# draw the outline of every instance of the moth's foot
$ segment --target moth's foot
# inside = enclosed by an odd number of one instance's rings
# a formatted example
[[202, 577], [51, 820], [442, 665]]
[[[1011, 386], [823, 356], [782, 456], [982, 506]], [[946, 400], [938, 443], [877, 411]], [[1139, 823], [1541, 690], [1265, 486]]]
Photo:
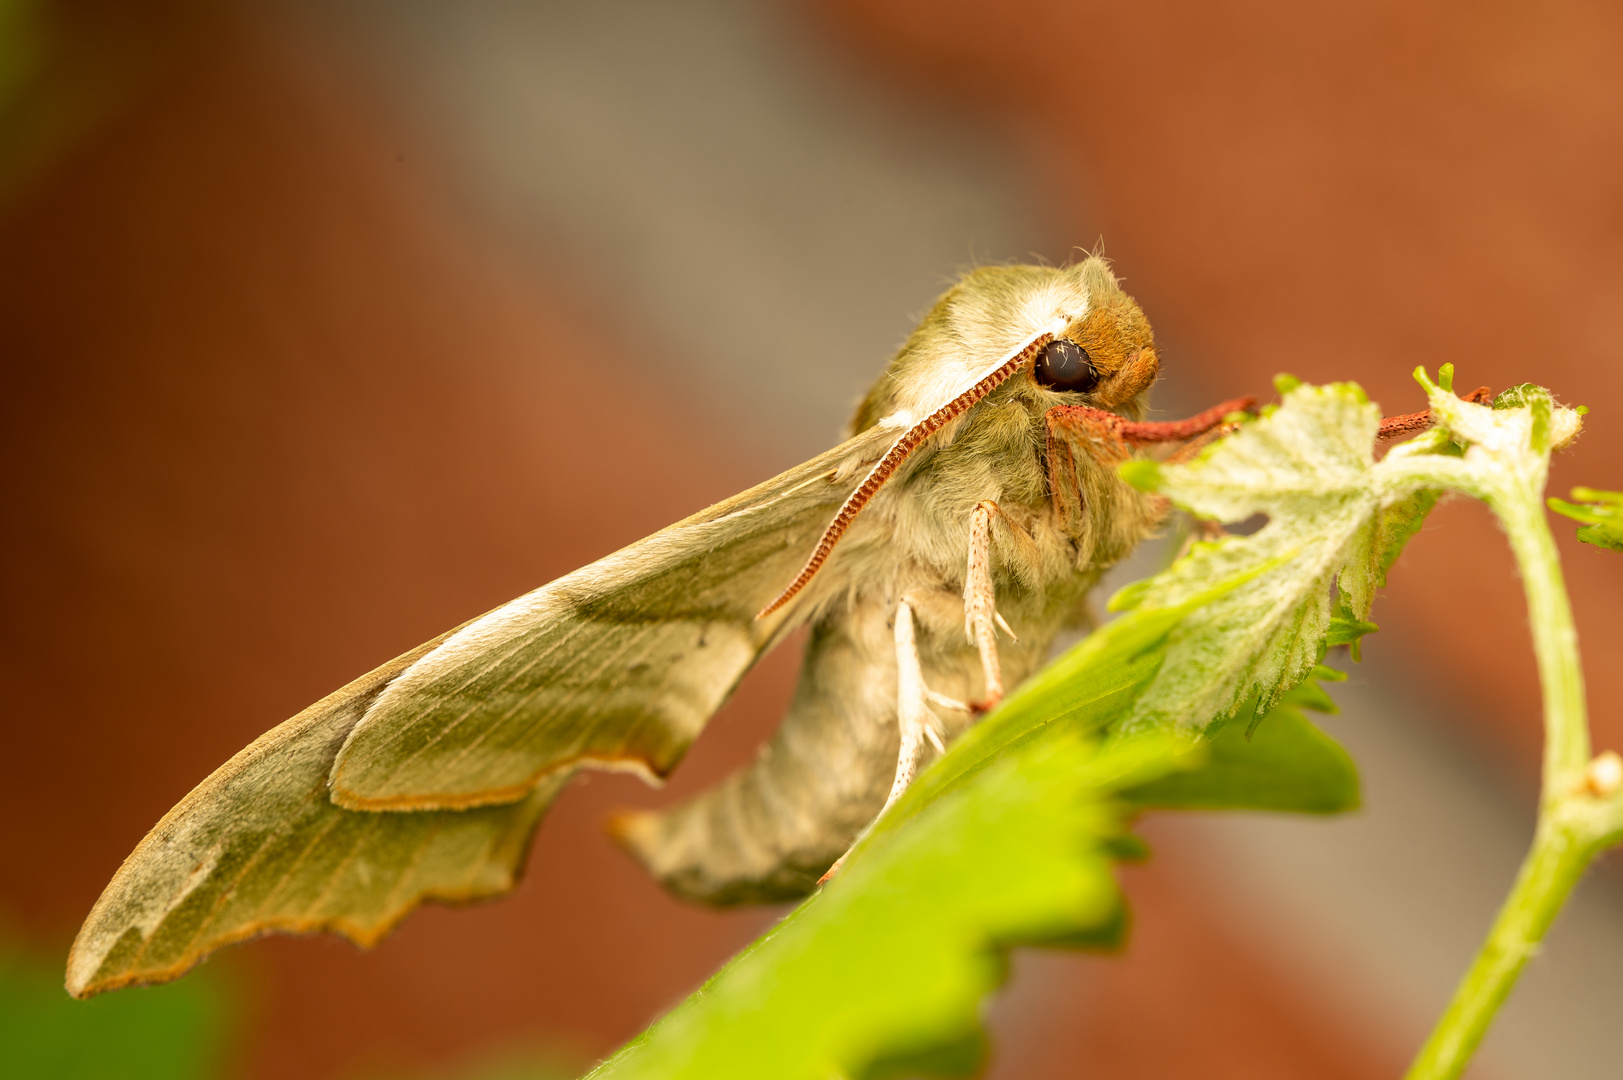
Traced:
[[[966, 702], [932, 691], [927, 691], [927, 700], [932, 704], [952, 711], [966, 713], [976, 718], [990, 711], [1000, 703], [1001, 697]], [[935, 740], [933, 732], [927, 730], [926, 734], [939, 751], [944, 748]]]
[[[952, 711], [966, 713], [977, 719], [995, 708], [1001, 701], [1001, 695], [991, 698], [965, 702], [930, 690], [926, 695], [930, 703]], [[937, 750], [943, 749], [937, 744]]]
[[833, 879], [843, 866], [850, 852], [849, 848], [846, 853], [842, 854], [818, 880], [817, 883], [818, 887], [825, 885], [829, 881]]
[[[938, 753], [945, 753], [944, 730], [930, 705], [978, 716], [996, 705], [1002, 694], [1001, 682], [997, 675], [995, 643], [993, 647], [988, 686], [996, 694], [983, 701], [964, 702], [930, 690], [925, 684], [917, 646], [912, 603], [905, 597], [898, 605], [894, 622], [898, 690], [897, 713], [900, 739], [896, 772], [892, 787], [884, 804], [874, 820], [879, 820], [910, 786], [924, 755], [926, 743]], [[991, 626], [1003, 624], [994, 611], [981, 623], [972, 623], [986, 639], [991, 636]], [[849, 854], [849, 848], [818, 880], [819, 887], [832, 879], [840, 870]], [[979, 522], [985, 512], [977, 507], [976, 516]]]

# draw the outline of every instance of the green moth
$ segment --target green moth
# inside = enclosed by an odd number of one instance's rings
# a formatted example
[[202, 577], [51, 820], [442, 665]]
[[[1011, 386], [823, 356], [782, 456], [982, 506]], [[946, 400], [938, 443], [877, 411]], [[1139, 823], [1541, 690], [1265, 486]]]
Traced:
[[1100, 257], [1065, 268], [1005, 266], [973, 270], [939, 300], [859, 406], [849, 439], [814, 459], [460, 626], [367, 674], [260, 737], [207, 778], [156, 825], [120, 868], [83, 925], [69, 957], [67, 987], [76, 996], [178, 976], [217, 947], [266, 932], [334, 932], [370, 946], [423, 901], [467, 901], [511, 890], [544, 810], [578, 768], [634, 770], [652, 781], [667, 774], [752, 664], [798, 626], [810, 627], [800, 682], [780, 729], [751, 766], [672, 811], [624, 815], [611, 826], [624, 845], [674, 892], [713, 903], [784, 899], [807, 894], [923, 763], [1040, 665], [1059, 632], [1087, 621], [1086, 592], [1163, 519], [1166, 504], [1123, 483], [1114, 470], [1133, 444], [1198, 438], [1248, 402], [1228, 402], [1182, 423], [1144, 423], [1145, 396], [1159, 368], [1151, 327]]

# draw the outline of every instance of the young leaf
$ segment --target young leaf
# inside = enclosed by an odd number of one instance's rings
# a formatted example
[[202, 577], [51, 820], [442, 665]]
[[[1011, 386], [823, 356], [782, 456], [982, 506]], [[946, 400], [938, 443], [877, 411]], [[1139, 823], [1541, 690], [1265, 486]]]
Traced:
[[1583, 542], [1617, 551], [1623, 552], [1623, 492], [1602, 491], [1579, 487], [1571, 492], [1572, 498], [1585, 505], [1576, 505], [1552, 496], [1546, 501], [1552, 510], [1585, 524], [1576, 531], [1577, 538]]
[[1425, 437], [1395, 449], [1381, 464], [1393, 482], [1424, 480], [1427, 486], [1455, 488], [1482, 499], [1497, 510], [1511, 502], [1538, 501], [1544, 488], [1551, 453], [1571, 444], [1582, 430], [1584, 410], [1556, 406], [1546, 389], [1525, 383], [1499, 394], [1490, 407], [1460, 400], [1446, 386], [1431, 382], [1422, 367], [1414, 375], [1428, 394], [1431, 411], [1439, 427], [1428, 435], [1435, 440], [1450, 441], [1458, 447], [1451, 456], [1419, 454], [1411, 452]]
[[[1335, 642], [1351, 642], [1376, 628], [1365, 618], [1386, 570], [1437, 498], [1415, 482], [1388, 483], [1373, 453], [1380, 412], [1354, 383], [1317, 387], [1287, 382], [1282, 405], [1184, 465], [1124, 468], [1123, 474], [1139, 485], [1157, 490], [1196, 515], [1231, 522], [1266, 514], [1268, 523], [1256, 533], [1199, 545], [1136, 596], [1141, 607], [1177, 606], [1211, 581], [1252, 570], [1255, 580], [1195, 612], [1172, 634], [1167, 662], [1137, 705], [1129, 727], [1200, 726], [1231, 715], [1250, 696], [1260, 711], [1268, 711], [1319, 662], [1329, 633]], [[1337, 585], [1338, 603], [1332, 608], [1331, 583]]]
[[[1338, 584], [1338, 596], [1325, 642], [1328, 647], [1347, 645], [1354, 660], [1361, 661], [1362, 638], [1380, 628], [1359, 613], [1367, 614], [1372, 604], [1374, 591], [1385, 586], [1387, 573], [1409, 540], [1418, 532], [1426, 517], [1442, 495], [1438, 489], [1420, 489], [1383, 506], [1376, 516], [1372, 528], [1361, 536], [1367, 539], [1368, 549], [1356, 553], [1349, 566], [1374, 568], [1372, 575], [1351, 574]], [[1453, 449], [1452, 445], [1434, 437], [1426, 440], [1445, 454]]]

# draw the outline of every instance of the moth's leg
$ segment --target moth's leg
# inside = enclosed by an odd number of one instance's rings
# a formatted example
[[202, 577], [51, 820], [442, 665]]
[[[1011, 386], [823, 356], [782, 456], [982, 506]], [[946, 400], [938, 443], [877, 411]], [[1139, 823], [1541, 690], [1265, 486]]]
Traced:
[[1055, 514], [1062, 528], [1089, 532], [1089, 522], [1083, 472], [1079, 467], [1079, 458], [1086, 458], [1107, 469], [1127, 460], [1132, 450], [1121, 429], [1129, 422], [1116, 413], [1086, 406], [1054, 406], [1045, 413], [1049, 489]]
[[1080, 486], [1073, 450], [1062, 436], [1051, 409], [1045, 418], [1046, 457], [1049, 488], [1053, 502], [1055, 513], [1062, 525], [1066, 524], [1081, 512], [1080, 500], [1073, 494]]
[[990, 567], [992, 518], [994, 514], [1004, 517], [1010, 528], [1022, 533], [993, 501], [981, 501], [972, 512], [968, 548], [968, 560], [964, 591], [965, 627], [969, 642], [977, 649], [983, 670], [984, 698], [970, 705], [972, 712], [982, 713], [992, 709], [1000, 702], [1004, 691], [995, 632], [999, 626], [1012, 638], [1017, 637], [996, 610], [995, 593]]
[[897, 712], [900, 735], [900, 745], [897, 769], [890, 794], [880, 812], [880, 817], [909, 786], [916, 772], [927, 740], [939, 753], [944, 750], [939, 721], [929, 708], [930, 694], [925, 684], [916, 641], [912, 606], [906, 598], [899, 603], [894, 622], [898, 695]]

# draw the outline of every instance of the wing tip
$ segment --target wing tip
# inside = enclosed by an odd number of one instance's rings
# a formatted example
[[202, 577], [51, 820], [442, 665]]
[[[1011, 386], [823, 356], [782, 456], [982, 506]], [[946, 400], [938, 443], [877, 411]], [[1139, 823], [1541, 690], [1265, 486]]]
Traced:
[[254, 923], [211, 939], [168, 964], [130, 967], [98, 978], [112, 950], [111, 946], [95, 956], [86, 953], [80, 942], [94, 932], [87, 922], [70, 950], [64, 987], [71, 996], [80, 1000], [127, 987], [159, 985], [181, 978], [221, 949], [271, 935], [310, 937], [322, 934], [337, 935], [362, 950], [371, 950], [392, 934], [411, 915], [428, 904], [457, 907], [498, 899], [512, 892], [522, 880], [522, 869], [515, 866], [500, 884], [455, 890], [427, 890], [412, 896], [374, 922], [362, 923], [341, 916], [304, 919], [277, 918]]

